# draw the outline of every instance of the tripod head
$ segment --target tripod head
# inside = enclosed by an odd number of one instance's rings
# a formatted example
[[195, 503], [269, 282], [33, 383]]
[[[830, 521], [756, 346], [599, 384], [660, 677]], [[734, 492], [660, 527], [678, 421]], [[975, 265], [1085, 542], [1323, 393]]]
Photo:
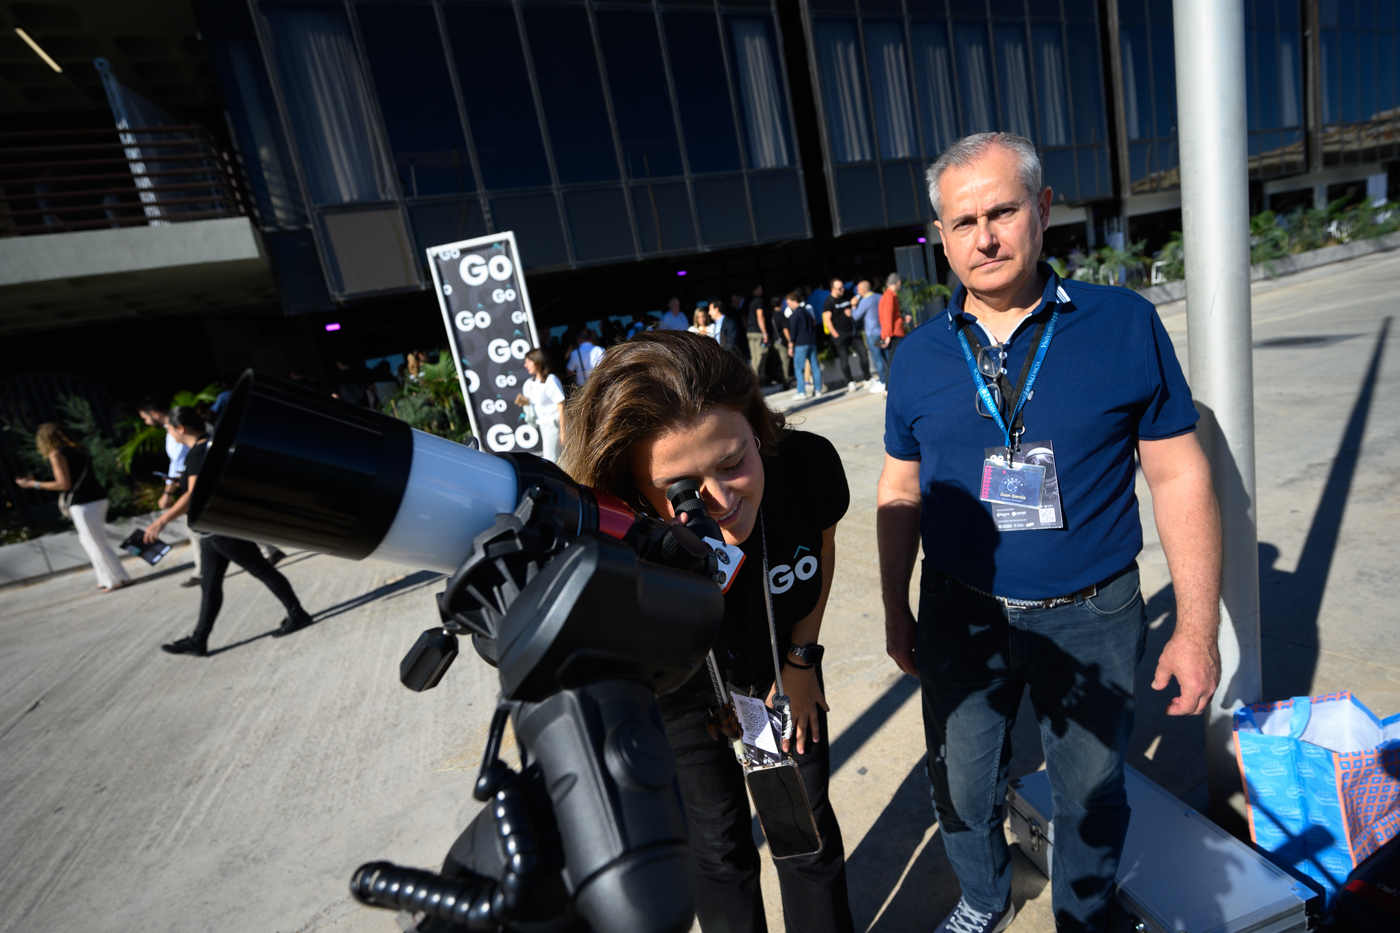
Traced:
[[[370, 556], [453, 571], [437, 601], [441, 625], [424, 632], [400, 666], [401, 681], [419, 692], [436, 686], [458, 654], [458, 635], [470, 635], [478, 654], [497, 669], [502, 691], [474, 794], [489, 805], [464, 832], [440, 874], [375, 862], [360, 867], [350, 887], [363, 903], [421, 914], [419, 929], [686, 931], [694, 915], [695, 873], [672, 757], [653, 697], [682, 685], [698, 669], [717, 634], [723, 607], [714, 555], [689, 529], [638, 515], [616, 498], [578, 485], [555, 466], [528, 454], [492, 456], [408, 429], [402, 422], [250, 371], [241, 378], [216, 430], [191, 507], [191, 527], [355, 558]], [[497, 757], [506, 721], [513, 722], [524, 768], [516, 773]]]

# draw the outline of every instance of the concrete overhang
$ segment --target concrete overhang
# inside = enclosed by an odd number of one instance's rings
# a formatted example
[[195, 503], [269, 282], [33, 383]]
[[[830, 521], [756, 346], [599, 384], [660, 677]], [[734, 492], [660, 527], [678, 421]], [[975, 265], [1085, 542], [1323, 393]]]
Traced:
[[0, 239], [0, 334], [49, 329], [110, 319], [204, 312], [278, 302], [278, 296], [268, 260], [256, 229], [246, 216], [161, 225], [41, 235]]

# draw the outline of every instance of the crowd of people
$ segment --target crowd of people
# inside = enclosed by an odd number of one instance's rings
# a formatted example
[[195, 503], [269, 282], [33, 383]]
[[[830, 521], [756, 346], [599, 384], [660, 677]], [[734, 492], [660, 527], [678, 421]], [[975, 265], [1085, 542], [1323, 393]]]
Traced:
[[[1132, 479], [1140, 462], [1175, 590], [1177, 622], [1158, 660], [1153, 689], [1178, 684], [1170, 715], [1200, 715], [1217, 687], [1221, 532], [1208, 464], [1194, 433], [1198, 415], [1169, 339], [1153, 306], [1132, 291], [1061, 279], [1040, 257], [1052, 199], [1033, 143], [997, 132], [963, 138], [929, 169], [929, 189], [949, 264], [960, 282], [943, 324], [914, 329], [898, 298], [900, 279], [844, 281], [769, 297], [757, 283], [746, 295], [706, 299], [688, 317], [675, 297], [652, 327], [580, 329], [569, 343], [530, 350], [518, 404], [531, 406], [550, 455], [575, 479], [662, 520], [677, 521], [665, 492], [679, 478], [694, 479], [727, 544], [746, 554], [724, 594], [724, 619], [708, 664], [678, 690], [658, 699], [696, 858], [698, 922], [707, 933], [767, 929], [744, 773], [721, 732], [726, 697], [742, 693], [788, 707], [795, 730], [783, 746], [796, 762], [820, 839], [818, 850], [775, 862], [789, 932], [852, 931], [841, 827], [830, 788], [830, 747], [820, 633], [836, 570], [837, 529], [852, 500], [841, 458], [829, 439], [791, 427], [764, 395], [764, 385], [791, 385], [801, 397], [825, 392], [817, 347], [828, 338], [846, 386], [885, 393], [885, 460], [877, 491], [877, 537], [887, 651], [899, 669], [921, 681], [930, 796], [961, 898], [934, 933], [1001, 933], [1013, 919], [1009, 849], [1002, 829], [1012, 726], [1027, 689], [1037, 718], [1054, 797], [1053, 910], [1058, 931], [1103, 931], [1127, 827], [1124, 758], [1134, 719], [1135, 671], [1145, 651], [1147, 626], [1136, 561], [1143, 534]], [[270, 589], [287, 610], [277, 635], [311, 622], [288, 582], [253, 543], [215, 535], [199, 538], [202, 600], [194, 633], [162, 648], [202, 656], [222, 599], [222, 577], [232, 560]], [[64, 493], [104, 589], [120, 588], [128, 577], [102, 550], [103, 495], [78, 447], [49, 424], [38, 435], [55, 479], [21, 481]], [[148, 406], [141, 415], [169, 432], [170, 481], [148, 539], [183, 519], [209, 443], [206, 412]], [[924, 554], [916, 605], [909, 598], [919, 546]]]

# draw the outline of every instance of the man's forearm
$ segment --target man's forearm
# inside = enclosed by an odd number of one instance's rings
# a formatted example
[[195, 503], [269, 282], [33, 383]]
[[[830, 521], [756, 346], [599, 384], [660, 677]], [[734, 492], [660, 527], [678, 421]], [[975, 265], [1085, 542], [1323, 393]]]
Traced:
[[1191, 638], [1200, 638], [1213, 643], [1218, 630], [1222, 541], [1220, 517], [1209, 474], [1200, 470], [1178, 474], [1152, 491], [1154, 517], [1172, 579], [1177, 609], [1176, 635]]
[[877, 510], [877, 542], [881, 581], [882, 600], [888, 614], [891, 609], [905, 611], [909, 610], [909, 588], [918, 549], [920, 507], [917, 499], [888, 490], [882, 485], [879, 491], [879, 502]]

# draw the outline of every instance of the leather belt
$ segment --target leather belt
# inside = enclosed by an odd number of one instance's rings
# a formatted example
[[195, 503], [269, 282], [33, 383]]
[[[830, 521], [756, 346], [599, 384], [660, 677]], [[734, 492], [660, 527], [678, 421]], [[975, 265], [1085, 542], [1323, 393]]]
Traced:
[[1094, 584], [1074, 593], [1050, 598], [1026, 600], [997, 596], [979, 589], [948, 575], [949, 580], [965, 589], [984, 597], [998, 602], [1007, 608], [1028, 609], [1048, 609], [1070, 604], [1097, 595], [1099, 584]]

